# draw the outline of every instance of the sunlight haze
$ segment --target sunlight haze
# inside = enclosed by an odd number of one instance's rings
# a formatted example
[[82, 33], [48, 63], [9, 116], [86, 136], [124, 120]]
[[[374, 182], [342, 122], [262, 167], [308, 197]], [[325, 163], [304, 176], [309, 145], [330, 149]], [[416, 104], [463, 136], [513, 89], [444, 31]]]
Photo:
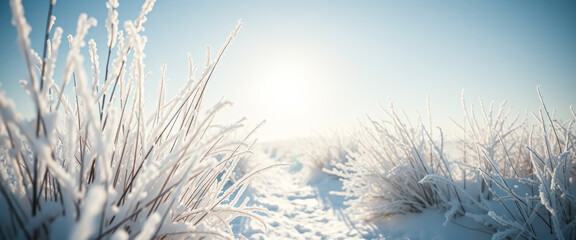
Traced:
[[[568, 119], [568, 106], [575, 103], [576, 75], [576, 6], [575, 2], [507, 1], [436, 1], [432, 2], [398, 1], [219, 1], [203, 2], [177, 0], [157, 2], [146, 23], [146, 71], [151, 73], [146, 88], [151, 98], [156, 97], [161, 65], [167, 64], [167, 77], [172, 88], [167, 94], [175, 94], [188, 75], [187, 52], [191, 53], [196, 63], [203, 67], [206, 46], [210, 45], [214, 56], [240, 18], [244, 25], [215, 72], [208, 87], [206, 109], [223, 98], [235, 104], [220, 117], [235, 119], [247, 116], [249, 126], [255, 126], [262, 121], [267, 121], [257, 136], [264, 140], [271, 140], [320, 135], [328, 131], [347, 129], [367, 114], [377, 118], [383, 115], [379, 105], [388, 105], [388, 99], [411, 116], [427, 114], [426, 103], [429, 94], [434, 126], [453, 128], [447, 117], [462, 120], [461, 91], [466, 88], [467, 103], [478, 105], [478, 96], [486, 102], [507, 100], [514, 113], [537, 111], [540, 106], [535, 86], [540, 85], [549, 109], [558, 109], [560, 119]], [[16, 46], [15, 30], [10, 24], [10, 14], [7, 1], [3, 1], [1, 11], [2, 46], [0, 54], [4, 60], [0, 70], [4, 75], [2, 86], [31, 115], [33, 109], [17, 81], [26, 77], [23, 59]], [[106, 12], [104, 2], [59, 0], [55, 8], [56, 24], [64, 27], [64, 36], [75, 32], [76, 19], [81, 12], [104, 20]], [[27, 16], [32, 27], [33, 47], [40, 52], [48, 4], [38, 4], [34, 1], [24, 1]], [[95, 38], [99, 46], [101, 67], [105, 58], [105, 30], [103, 21], [90, 31], [87, 38]], [[139, 10], [139, 1], [120, 1], [120, 22], [135, 18]], [[66, 49], [63, 42], [60, 59], [64, 58]], [[57, 67], [57, 75], [63, 71]]]

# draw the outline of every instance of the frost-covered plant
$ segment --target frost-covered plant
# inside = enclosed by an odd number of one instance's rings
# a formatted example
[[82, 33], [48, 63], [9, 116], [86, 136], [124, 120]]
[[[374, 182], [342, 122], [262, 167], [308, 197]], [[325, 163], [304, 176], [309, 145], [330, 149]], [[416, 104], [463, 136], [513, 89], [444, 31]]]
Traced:
[[574, 183], [576, 175], [576, 151], [574, 147], [576, 140], [576, 131], [574, 127], [576, 116], [572, 108], [572, 113], [575, 118], [569, 121], [563, 122], [555, 119], [548, 111], [538, 88], [538, 92], [544, 110], [540, 110], [538, 114], [533, 114], [537, 124], [531, 127], [526, 121], [514, 128], [507, 128], [505, 132], [500, 129], [487, 127], [482, 131], [474, 132], [471, 137], [475, 139], [496, 136], [489, 143], [477, 141], [470, 141], [471, 145], [476, 145], [476, 150], [473, 155], [478, 159], [477, 174], [481, 188], [475, 205], [483, 205], [483, 210], [471, 209], [466, 215], [488, 227], [494, 232], [493, 239], [503, 239], [508, 238], [519, 239], [541, 239], [545, 238], [572, 239], [576, 238], [576, 187]]
[[[246, 174], [232, 184], [228, 184], [230, 176], [238, 161], [249, 154], [250, 144], [245, 144], [251, 133], [240, 138], [232, 134], [242, 127], [242, 121], [226, 126], [212, 124], [215, 114], [229, 103], [223, 102], [206, 111], [202, 110], [202, 101], [206, 87], [214, 69], [240, 27], [236, 27], [214, 59], [209, 56], [206, 64], [199, 77], [195, 73], [197, 69], [190, 60], [190, 72], [188, 81], [172, 99], [166, 100], [164, 76], [160, 81], [159, 100], [151, 112], [145, 111], [146, 94], [144, 90], [144, 82], [147, 78], [144, 67], [146, 37], [141, 35], [147, 14], [152, 10], [155, 0], [145, 0], [140, 15], [133, 21], [126, 21], [120, 31], [119, 26], [116, 0], [106, 2], [109, 13], [105, 23], [109, 35], [105, 47], [109, 50], [105, 66], [101, 67], [94, 39], [89, 41], [91, 71], [85, 71], [81, 51], [87, 31], [98, 22], [82, 13], [79, 18], [76, 34], [68, 36], [70, 49], [66, 57], [61, 82], [54, 81], [54, 71], [63, 30], [57, 26], [53, 31], [54, 16], [47, 24], [44, 51], [41, 59], [31, 47], [29, 35], [31, 29], [24, 16], [20, 0], [10, 0], [14, 23], [18, 31], [18, 44], [25, 58], [29, 76], [28, 82], [23, 83], [36, 107], [36, 116], [30, 121], [22, 117], [13, 101], [0, 90], [0, 207], [3, 212], [0, 217], [0, 238], [5, 239], [147, 239], [156, 238], [169, 239], [214, 237], [225, 238], [234, 237], [229, 223], [238, 216], [259, 217], [253, 213], [259, 209], [247, 207], [245, 202], [239, 202], [241, 193], [255, 174], [265, 168]], [[73, 92], [65, 90], [73, 83]], [[56, 3], [52, 0], [48, 13]]]
[[521, 121], [517, 118], [511, 119], [504, 103], [497, 110], [492, 103], [487, 110], [482, 103], [480, 115], [468, 110], [463, 100], [466, 121], [459, 125], [464, 131], [461, 153], [450, 155], [445, 153], [444, 141], [441, 132], [436, 140], [420, 120], [415, 126], [399, 118], [393, 107], [386, 111], [388, 121], [371, 121], [358, 136], [358, 147], [350, 152], [349, 161], [338, 165], [333, 172], [343, 179], [343, 194], [349, 197], [349, 210], [361, 219], [370, 222], [389, 215], [417, 212], [434, 207], [445, 211], [446, 221], [460, 222], [461, 217], [471, 218], [478, 225], [465, 224], [468, 228], [493, 234], [493, 239], [575, 239], [576, 232], [576, 150], [574, 145], [576, 141], [576, 115], [572, 107], [573, 120], [563, 122], [556, 119], [548, 111], [538, 88], [538, 92], [544, 109], [533, 115], [536, 122], [535, 126], [527, 119]]
[[544, 109], [533, 115], [537, 125], [531, 125], [527, 119], [519, 123], [518, 118], [510, 121], [502, 103], [496, 115], [492, 103], [487, 111], [481, 103], [481, 121], [476, 117], [473, 111], [468, 112], [464, 103], [466, 122], [460, 126], [465, 133], [463, 155], [451, 161], [464, 167], [469, 174], [455, 182], [442, 176], [428, 175], [420, 182], [444, 187], [453, 186], [462, 197], [452, 205], [446, 213], [447, 221], [454, 220], [455, 216], [465, 216], [471, 218], [481, 225], [471, 227], [477, 230], [491, 232], [494, 239], [547, 239], [551, 238], [564, 239], [573, 239], [576, 235], [576, 189], [574, 182], [576, 175], [576, 153], [574, 146], [576, 133], [574, 127], [576, 118], [570, 121], [562, 122], [549, 115], [538, 87], [538, 92]]
[[530, 160], [534, 174], [537, 180], [539, 203], [543, 205], [547, 211], [547, 215], [543, 220], [547, 220], [546, 231], [553, 234], [557, 239], [572, 239], [576, 238], [576, 153], [575, 145], [576, 141], [576, 129], [573, 127], [576, 122], [576, 115], [573, 108], [571, 109], [574, 119], [570, 121], [562, 122], [553, 119], [549, 114], [544, 104], [545, 115], [543, 115], [541, 110], [539, 115], [535, 116], [537, 120], [541, 125], [540, 136], [531, 138], [527, 148], [531, 151]]
[[[514, 178], [526, 175], [532, 174], [531, 165], [529, 159], [530, 152], [525, 148], [530, 132], [527, 118], [521, 119], [519, 115], [514, 118], [510, 118], [510, 109], [506, 107], [506, 101], [502, 102], [496, 110], [493, 101], [486, 110], [483, 100], [479, 98], [480, 112], [481, 117], [477, 117], [473, 107], [469, 110], [462, 95], [462, 102], [464, 110], [465, 120], [464, 124], [459, 124], [454, 121], [459, 128], [464, 132], [464, 137], [461, 141], [465, 149], [460, 149], [462, 152], [462, 162], [481, 168], [485, 173], [492, 174], [501, 174], [505, 177], [510, 178]], [[494, 161], [494, 159], [503, 159], [503, 161]]]
[[443, 138], [440, 130], [440, 141], [433, 140], [431, 131], [425, 127], [421, 120], [414, 126], [410, 125], [409, 121], [402, 120], [392, 106], [386, 112], [388, 119], [379, 121], [369, 119], [369, 123], [363, 125], [363, 131], [358, 134], [357, 147], [350, 152], [348, 161], [336, 165], [336, 169], [332, 172], [343, 179], [343, 194], [351, 198], [347, 202], [350, 206], [350, 212], [359, 213], [357, 217], [365, 221], [371, 221], [394, 214], [417, 213], [429, 208], [445, 208], [450, 200], [459, 198], [458, 194], [450, 187], [435, 188], [430, 185], [419, 183], [426, 175], [438, 175], [453, 179], [445, 158]]
[[357, 149], [357, 143], [355, 140], [353, 135], [345, 135], [342, 133], [335, 133], [333, 134], [320, 136], [302, 141], [298, 147], [303, 154], [300, 158], [300, 161], [304, 169], [304, 174], [311, 177], [318, 173], [323, 171], [330, 172], [339, 164], [343, 164], [347, 162], [349, 157], [349, 153], [351, 149]]

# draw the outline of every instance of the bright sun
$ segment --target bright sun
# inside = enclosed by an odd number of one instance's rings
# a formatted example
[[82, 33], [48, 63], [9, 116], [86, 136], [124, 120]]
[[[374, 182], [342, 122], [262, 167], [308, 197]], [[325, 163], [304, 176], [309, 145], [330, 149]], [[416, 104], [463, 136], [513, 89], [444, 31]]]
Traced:
[[283, 108], [284, 110], [289, 109], [297, 108], [308, 100], [312, 86], [303, 80], [303, 76], [300, 75], [297, 69], [286, 64], [271, 65], [267, 71], [265, 80], [262, 86], [266, 94], [265, 98], [271, 106]]
[[303, 49], [285, 48], [267, 56], [272, 56], [265, 60], [258, 70], [257, 83], [255, 94], [262, 111], [269, 127], [274, 129], [278, 135], [289, 135], [311, 130], [309, 128], [313, 120], [320, 120], [316, 116], [323, 111], [318, 107], [326, 98], [326, 94], [329, 84], [327, 73], [330, 69], [326, 69], [326, 59], [313, 51], [307, 51]]

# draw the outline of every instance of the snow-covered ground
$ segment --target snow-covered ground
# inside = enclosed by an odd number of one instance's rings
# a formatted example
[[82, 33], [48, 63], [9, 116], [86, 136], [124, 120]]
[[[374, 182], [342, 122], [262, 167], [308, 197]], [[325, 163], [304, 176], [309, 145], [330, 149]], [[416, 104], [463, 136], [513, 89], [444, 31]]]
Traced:
[[250, 160], [254, 162], [277, 162], [290, 164], [283, 167], [278, 167], [264, 172], [253, 181], [247, 194], [251, 199], [251, 204], [263, 206], [269, 211], [265, 220], [268, 225], [266, 230], [260, 222], [243, 218], [235, 223], [236, 230], [244, 234], [246, 238], [277, 239], [288, 239], [321, 238], [329, 239], [338, 238], [360, 238], [359, 232], [343, 212], [343, 197], [330, 195], [328, 191], [335, 190], [341, 187], [341, 183], [335, 178], [323, 173], [317, 173], [312, 180], [304, 174], [305, 170], [299, 160], [302, 155], [292, 151], [287, 148], [281, 149], [274, 147], [261, 146], [256, 149], [256, 155]]
[[490, 239], [490, 234], [468, 229], [450, 221], [444, 226], [445, 218], [444, 213], [434, 210], [418, 214], [394, 216], [380, 222], [371, 224], [353, 222], [346, 210], [345, 197], [330, 193], [342, 190], [342, 182], [335, 176], [314, 168], [302, 162], [306, 157], [299, 148], [288, 142], [263, 144], [256, 147], [254, 157], [245, 165], [269, 163], [287, 163], [289, 166], [275, 168], [265, 172], [251, 182], [250, 189], [245, 193], [250, 199], [250, 204], [266, 208], [270, 212], [263, 218], [267, 225], [266, 229], [260, 222], [246, 218], [238, 218], [233, 222], [235, 232], [243, 234], [247, 239], [465, 239], [471, 240], [480, 239]]

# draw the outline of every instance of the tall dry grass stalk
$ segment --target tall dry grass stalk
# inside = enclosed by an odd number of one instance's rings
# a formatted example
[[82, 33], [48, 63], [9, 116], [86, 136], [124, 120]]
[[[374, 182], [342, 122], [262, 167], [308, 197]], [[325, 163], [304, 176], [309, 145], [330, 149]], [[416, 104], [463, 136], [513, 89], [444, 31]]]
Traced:
[[[172, 99], [166, 99], [166, 84], [163, 67], [158, 101], [151, 112], [147, 112], [144, 85], [147, 77], [144, 66], [146, 37], [141, 35], [146, 16], [153, 8], [154, 0], [145, 0], [140, 15], [133, 21], [126, 21], [120, 31], [116, 0], [107, 1], [108, 15], [105, 24], [108, 31], [106, 64], [102, 75], [95, 39], [89, 41], [89, 57], [85, 58], [81, 53], [87, 32], [98, 22], [82, 13], [79, 18], [76, 34], [68, 36], [70, 49], [65, 59], [63, 79], [57, 83], [53, 77], [63, 30], [59, 27], [53, 28], [54, 19], [51, 13], [55, 1], [51, 1], [42, 59], [31, 48], [29, 34], [31, 29], [24, 17], [24, 10], [19, 0], [10, 0], [13, 22], [18, 30], [18, 40], [30, 76], [25, 86], [36, 107], [36, 116], [30, 121], [22, 117], [13, 101], [0, 91], [0, 160], [0, 205], [4, 212], [0, 218], [0, 239], [7, 239], [147, 239], [156, 238], [169, 239], [214, 237], [233, 238], [230, 221], [240, 215], [260, 219], [255, 212], [264, 210], [246, 206], [246, 201], [240, 202], [241, 193], [255, 174], [269, 167], [259, 169], [228, 185], [231, 173], [238, 162], [250, 156], [250, 133], [242, 137], [236, 131], [242, 128], [242, 120], [226, 126], [212, 124], [214, 116], [230, 103], [222, 102], [207, 111], [201, 108], [207, 85], [218, 63], [240, 28], [240, 22], [214, 58], [209, 57], [199, 77], [190, 57], [190, 73], [186, 83]], [[84, 70], [83, 59], [90, 59], [91, 71]]]

